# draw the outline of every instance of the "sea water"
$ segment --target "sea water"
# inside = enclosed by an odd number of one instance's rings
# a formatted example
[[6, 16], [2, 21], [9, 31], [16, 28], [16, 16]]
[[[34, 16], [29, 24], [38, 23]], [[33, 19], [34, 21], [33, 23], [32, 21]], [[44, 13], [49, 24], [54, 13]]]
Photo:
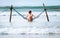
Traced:
[[[35, 35], [38, 35], [38, 36], [41, 35], [42, 36], [43, 35], [44, 36], [44, 34], [60, 34], [60, 11], [59, 11], [60, 9], [54, 9], [54, 8], [53, 9], [47, 9], [47, 13], [49, 18], [49, 22], [47, 20], [45, 12], [42, 13], [39, 18], [36, 18], [35, 20], [33, 20], [33, 22], [28, 22], [28, 20], [23, 19], [20, 15], [13, 10], [13, 12], [12, 12], [12, 19], [11, 19], [11, 23], [9, 22], [9, 18], [10, 18], [10, 9], [6, 7], [6, 8], [0, 8], [0, 35], [32, 35], [34, 37]], [[35, 17], [38, 15], [43, 11], [43, 8], [42, 8], [41, 7], [39, 8], [39, 7], [36, 7], [34, 8], [34, 7], [16, 7], [14, 9], [17, 10], [19, 13], [21, 13], [23, 16], [26, 16], [29, 10], [32, 10], [32, 12], [34, 15]], [[41, 34], [43, 34], [41, 35]], [[6, 37], [6, 36], [5, 36]], [[19, 36], [18, 37], [19, 37]], [[43, 37], [42, 38], [43, 38]]]

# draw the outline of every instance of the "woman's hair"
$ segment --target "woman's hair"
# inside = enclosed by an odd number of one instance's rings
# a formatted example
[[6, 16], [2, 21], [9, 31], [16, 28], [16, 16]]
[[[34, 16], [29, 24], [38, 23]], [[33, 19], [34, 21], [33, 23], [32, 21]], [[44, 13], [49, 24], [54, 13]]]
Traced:
[[30, 9], [29, 13], [33, 12], [31, 11]]

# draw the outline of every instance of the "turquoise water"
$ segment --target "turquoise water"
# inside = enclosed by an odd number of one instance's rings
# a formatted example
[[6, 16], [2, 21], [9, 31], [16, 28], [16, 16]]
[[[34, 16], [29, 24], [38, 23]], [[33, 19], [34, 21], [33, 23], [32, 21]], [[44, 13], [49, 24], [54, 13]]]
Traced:
[[[43, 11], [43, 6], [24, 6], [20, 7], [12, 7], [18, 11], [23, 12], [24, 11], [25, 12], [31, 10], [34, 12], [38, 12]], [[46, 6], [47, 11], [60, 11], [60, 6]], [[6, 7], [0, 7], [0, 11], [10, 11], [9, 8], [11, 7], [8, 6]]]

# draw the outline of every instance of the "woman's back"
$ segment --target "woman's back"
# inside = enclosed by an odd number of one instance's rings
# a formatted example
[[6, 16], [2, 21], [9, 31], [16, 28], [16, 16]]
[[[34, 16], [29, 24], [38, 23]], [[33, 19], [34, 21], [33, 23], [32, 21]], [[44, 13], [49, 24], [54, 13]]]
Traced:
[[30, 10], [27, 16], [28, 21], [32, 22], [33, 18], [33, 14], [31, 12]]

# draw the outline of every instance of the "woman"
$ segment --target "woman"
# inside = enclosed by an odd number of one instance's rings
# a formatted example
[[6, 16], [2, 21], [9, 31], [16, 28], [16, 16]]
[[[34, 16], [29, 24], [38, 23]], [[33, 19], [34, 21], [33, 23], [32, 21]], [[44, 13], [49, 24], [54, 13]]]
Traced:
[[29, 22], [32, 22], [33, 20], [33, 15], [31, 10], [30, 10], [27, 15], [27, 18]]

